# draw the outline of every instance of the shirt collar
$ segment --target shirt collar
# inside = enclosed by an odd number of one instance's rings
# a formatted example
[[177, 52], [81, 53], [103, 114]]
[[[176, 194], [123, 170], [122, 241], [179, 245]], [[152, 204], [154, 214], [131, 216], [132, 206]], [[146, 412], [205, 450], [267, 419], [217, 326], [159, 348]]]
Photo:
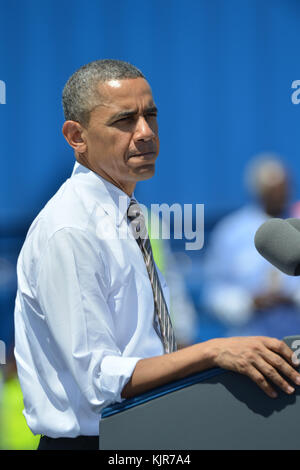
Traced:
[[96, 173], [76, 161], [74, 165], [71, 177], [76, 183], [83, 184], [86, 189], [89, 193], [91, 197], [97, 201], [108, 215], [113, 219], [117, 226], [120, 225], [127, 214], [128, 207], [132, 198], [135, 198], [134, 193], [132, 194], [131, 198], [123, 191]]

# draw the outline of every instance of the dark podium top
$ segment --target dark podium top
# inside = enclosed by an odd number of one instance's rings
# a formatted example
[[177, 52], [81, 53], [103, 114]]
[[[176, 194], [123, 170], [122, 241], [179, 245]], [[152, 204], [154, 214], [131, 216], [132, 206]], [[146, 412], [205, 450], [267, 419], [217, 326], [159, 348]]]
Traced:
[[[279, 391], [276, 399], [270, 398], [247, 377], [239, 374], [221, 369], [212, 369], [153, 390], [137, 397], [109, 407], [104, 410], [100, 424], [100, 450], [149, 449], [187, 450], [198, 449], [216, 450], [229, 449], [237, 450], [256, 449], [276, 450], [281, 449], [300, 449], [300, 386], [291, 396]], [[290, 345], [295, 339], [300, 342], [300, 336], [283, 339]]]

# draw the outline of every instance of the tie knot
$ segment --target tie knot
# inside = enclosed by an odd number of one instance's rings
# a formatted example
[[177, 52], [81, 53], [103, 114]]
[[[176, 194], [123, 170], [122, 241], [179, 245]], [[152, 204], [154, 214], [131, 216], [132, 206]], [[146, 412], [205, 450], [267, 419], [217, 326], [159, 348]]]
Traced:
[[136, 218], [141, 216], [142, 212], [140, 207], [135, 199], [131, 199], [127, 212], [127, 215], [130, 220], [134, 220]]
[[129, 219], [132, 230], [132, 232], [136, 240], [142, 238], [140, 239], [144, 239], [148, 238], [147, 230], [143, 213], [139, 205], [135, 199], [131, 199], [127, 212], [128, 219]]

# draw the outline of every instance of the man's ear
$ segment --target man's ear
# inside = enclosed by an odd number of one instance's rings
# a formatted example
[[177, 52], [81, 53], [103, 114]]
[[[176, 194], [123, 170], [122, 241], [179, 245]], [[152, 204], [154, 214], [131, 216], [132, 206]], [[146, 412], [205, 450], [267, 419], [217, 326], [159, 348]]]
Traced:
[[83, 135], [84, 130], [80, 123], [74, 121], [68, 120], [70, 121], [65, 121], [63, 125], [62, 132], [65, 138], [69, 144], [76, 152], [80, 154], [86, 152], [87, 148], [86, 140], [85, 139]]

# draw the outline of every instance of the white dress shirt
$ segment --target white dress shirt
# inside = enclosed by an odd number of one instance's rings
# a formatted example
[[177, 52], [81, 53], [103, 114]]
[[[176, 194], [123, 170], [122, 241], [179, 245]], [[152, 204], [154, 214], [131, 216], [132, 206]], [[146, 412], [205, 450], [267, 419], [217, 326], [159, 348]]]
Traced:
[[[121, 394], [123, 388], [130, 378], [138, 360], [163, 354], [163, 346], [153, 326], [154, 303], [152, 290], [142, 253], [130, 229], [127, 219], [127, 209], [130, 199], [125, 193], [93, 172], [76, 162], [71, 177], [63, 184], [38, 215], [31, 225], [19, 256], [17, 265], [18, 285], [15, 308], [15, 354], [20, 382], [24, 398], [24, 414], [28, 425], [34, 434], [42, 434], [52, 437], [74, 437], [80, 435], [98, 435], [101, 412], [109, 404], [122, 401]], [[169, 295], [163, 276], [159, 275], [166, 300], [169, 305]]]

